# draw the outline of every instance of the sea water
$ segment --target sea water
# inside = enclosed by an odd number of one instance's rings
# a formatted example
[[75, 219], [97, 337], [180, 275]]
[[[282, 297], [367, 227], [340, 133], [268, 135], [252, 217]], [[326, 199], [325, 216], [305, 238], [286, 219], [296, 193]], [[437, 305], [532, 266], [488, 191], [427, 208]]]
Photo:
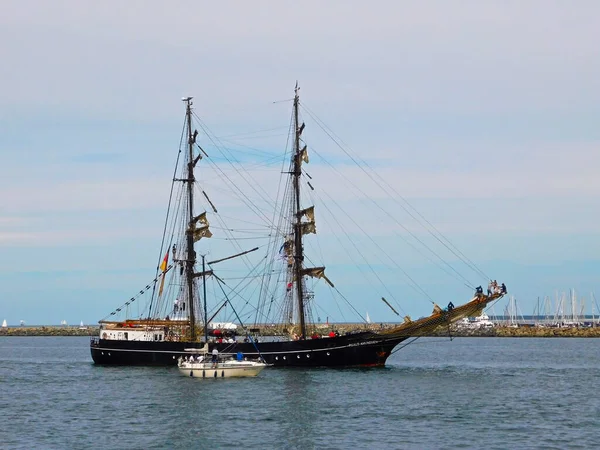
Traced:
[[595, 448], [600, 441], [600, 339], [533, 338], [421, 338], [392, 355], [384, 369], [265, 369], [257, 378], [235, 379], [198, 379], [181, 376], [175, 367], [103, 367], [92, 364], [87, 337], [0, 337], [0, 449], [27, 449], [114, 448], [141, 449], [289, 448], [310, 449], [391, 448], [406, 449], [498, 449], [529, 448], [558, 449]]

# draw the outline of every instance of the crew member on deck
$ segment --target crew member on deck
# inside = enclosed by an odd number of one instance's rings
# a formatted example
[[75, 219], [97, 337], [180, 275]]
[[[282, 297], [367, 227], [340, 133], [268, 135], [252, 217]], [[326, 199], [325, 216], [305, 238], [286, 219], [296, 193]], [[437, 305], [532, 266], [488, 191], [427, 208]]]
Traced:
[[213, 367], [214, 369], [217, 365], [218, 361], [218, 353], [219, 353], [216, 347], [212, 350], [212, 359]]

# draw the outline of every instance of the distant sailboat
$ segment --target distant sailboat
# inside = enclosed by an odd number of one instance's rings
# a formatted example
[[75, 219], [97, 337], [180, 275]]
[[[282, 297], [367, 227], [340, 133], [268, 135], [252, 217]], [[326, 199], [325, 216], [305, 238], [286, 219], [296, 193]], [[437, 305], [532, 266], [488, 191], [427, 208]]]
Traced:
[[8, 322], [4, 319], [2, 323], [2, 328], [6, 328], [8, 327], [7, 323]]
[[368, 324], [372, 323], [368, 313], [367, 311], [365, 319]]
[[67, 321], [66, 320], [62, 320], [61, 323], [61, 325], [66, 326], [67, 325]]
[[82, 330], [83, 330], [87, 329], [86, 325], [85, 327], [82, 320], [80, 323], [79, 329]]
[[24, 320], [20, 320], [20, 326], [24, 326], [25, 325], [25, 321]]

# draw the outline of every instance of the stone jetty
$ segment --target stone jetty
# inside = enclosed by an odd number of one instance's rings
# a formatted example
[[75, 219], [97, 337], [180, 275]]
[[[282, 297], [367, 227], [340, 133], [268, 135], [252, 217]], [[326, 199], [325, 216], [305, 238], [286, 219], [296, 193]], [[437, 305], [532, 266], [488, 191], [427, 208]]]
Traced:
[[[514, 327], [498, 326], [479, 329], [464, 329], [453, 327], [441, 331], [431, 336], [474, 337], [600, 337], [600, 327], [577, 327], [563, 328], [530, 326]], [[0, 329], [0, 336], [98, 336], [99, 326], [88, 326], [82, 329], [78, 326], [14, 326]], [[369, 330], [374, 331], [379, 331], [391, 328], [398, 324], [391, 323], [365, 324], [367, 325], [342, 323], [338, 324], [317, 324], [317, 332], [322, 335], [328, 334], [332, 331], [342, 334], [352, 332]], [[286, 326], [274, 324], [262, 325], [257, 328], [250, 327], [251, 334], [261, 336], [289, 336], [289, 331]]]
[[0, 336], [97, 336], [99, 331], [99, 326], [88, 326], [83, 329], [78, 326], [13, 326], [15, 327], [0, 328]]

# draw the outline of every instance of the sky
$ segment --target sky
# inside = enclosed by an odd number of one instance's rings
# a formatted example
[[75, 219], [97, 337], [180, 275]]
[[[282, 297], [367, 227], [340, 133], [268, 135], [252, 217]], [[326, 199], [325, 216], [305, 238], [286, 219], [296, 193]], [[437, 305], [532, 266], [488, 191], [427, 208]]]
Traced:
[[[95, 323], [153, 278], [169, 186], [183, 119], [182, 96], [194, 95], [196, 112], [218, 137], [288, 126], [294, 85], [298, 79], [302, 102], [486, 274], [506, 283], [524, 315], [532, 313], [538, 299], [575, 289], [590, 314], [600, 266], [600, 177], [600, 52], [599, 3], [594, 1], [342, 1], [168, 2], [151, 1], [2, 1], [0, 11], [0, 320], [33, 324]], [[442, 305], [469, 299], [472, 292], [460, 283], [446, 284], [438, 269], [407, 255], [399, 262]], [[397, 320], [381, 302], [368, 299], [369, 286], [353, 273], [343, 273], [344, 255], [333, 250], [328, 271], [351, 287], [344, 293], [375, 321]], [[359, 210], [364, 200], [331, 179], [317, 155], [335, 156], [335, 145], [317, 140], [310, 168], [321, 189], [347, 206]], [[397, 209], [397, 196], [370, 189], [363, 172], [334, 158], [335, 167], [383, 205]], [[396, 296], [404, 313], [416, 317], [430, 313], [428, 301], [400, 288]], [[394, 248], [403, 230], [397, 223], [371, 222], [376, 237]], [[277, 134], [252, 141], [252, 147], [271, 151], [285, 148], [286, 135]], [[492, 312], [501, 314], [507, 301], [503, 299]], [[472, 287], [488, 280], [469, 276]], [[219, 189], [214, 179], [207, 185]]]

